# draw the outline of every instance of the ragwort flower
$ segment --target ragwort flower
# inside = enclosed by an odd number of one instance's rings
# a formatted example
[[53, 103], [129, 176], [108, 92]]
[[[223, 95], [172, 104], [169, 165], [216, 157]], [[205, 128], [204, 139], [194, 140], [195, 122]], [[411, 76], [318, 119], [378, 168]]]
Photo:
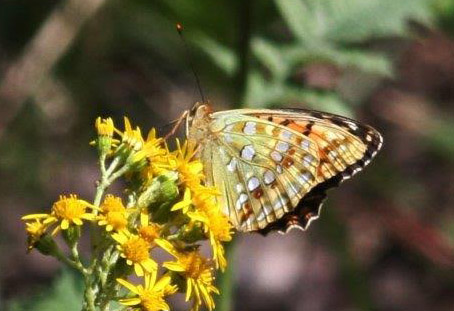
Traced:
[[204, 177], [203, 172], [203, 167], [202, 163], [198, 160], [193, 158], [197, 151], [194, 144], [189, 144], [187, 140], [182, 146], [179, 140], [177, 140], [177, 150], [175, 153], [175, 168], [178, 172], [180, 176], [180, 180], [188, 187], [192, 189], [200, 185], [201, 181]]
[[153, 246], [154, 240], [160, 237], [162, 226], [156, 223], [153, 223], [149, 221], [149, 216], [147, 212], [145, 211], [140, 214], [140, 226], [138, 229], [138, 235], [149, 243]]
[[116, 247], [120, 250], [121, 257], [125, 258], [128, 265], [133, 265], [135, 272], [138, 276], [142, 276], [145, 274], [144, 271], [151, 273], [157, 269], [157, 263], [151, 258], [149, 253], [151, 248], [150, 243], [144, 239], [125, 230], [121, 231], [122, 232], [112, 234], [112, 238], [120, 244]]
[[58, 201], [53, 204], [51, 214], [32, 214], [22, 217], [22, 220], [38, 219], [42, 219], [44, 225], [51, 225], [60, 221], [60, 225], [53, 230], [52, 235], [54, 235], [60, 231], [68, 229], [70, 225], [76, 225], [81, 226], [83, 223], [82, 219], [91, 221], [95, 219], [95, 214], [87, 212], [87, 208], [94, 208], [91, 204], [83, 200], [78, 199], [76, 195], [72, 194], [67, 197], [62, 195]]
[[193, 299], [193, 310], [198, 310], [203, 303], [209, 310], [213, 310], [215, 306], [214, 300], [212, 296], [214, 293], [219, 294], [218, 289], [213, 284], [214, 278], [212, 274], [213, 268], [210, 261], [202, 256], [198, 251], [194, 251], [179, 253], [169, 241], [161, 239], [157, 239], [155, 242], [162, 248], [174, 256], [178, 260], [175, 262], [166, 262], [162, 265], [169, 270], [179, 273], [186, 278], [186, 301]]
[[110, 195], [106, 195], [106, 196], [103, 202], [100, 206], [100, 213], [97, 217], [98, 221], [98, 225], [102, 226], [106, 225], [106, 231], [120, 231], [126, 229], [128, 222], [128, 210], [124, 206], [122, 202], [121, 198]]
[[123, 305], [132, 307], [131, 311], [154, 311], [169, 310], [170, 308], [164, 298], [178, 291], [176, 286], [170, 284], [171, 280], [170, 276], [166, 275], [162, 277], [156, 282], [157, 276], [157, 271], [146, 275], [144, 276], [145, 286], [139, 285], [134, 285], [123, 279], [117, 279], [118, 284], [119, 283], [136, 295], [136, 297], [120, 299], [119, 302]]

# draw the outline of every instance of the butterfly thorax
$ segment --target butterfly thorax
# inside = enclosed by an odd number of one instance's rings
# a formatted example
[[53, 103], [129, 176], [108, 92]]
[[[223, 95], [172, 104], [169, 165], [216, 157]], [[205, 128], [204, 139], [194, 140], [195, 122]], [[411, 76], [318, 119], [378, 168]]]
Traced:
[[221, 130], [223, 127], [218, 120], [214, 120], [211, 116], [213, 110], [209, 104], [205, 103], [196, 103], [193, 110], [189, 118], [188, 139], [190, 140], [197, 141], [200, 146], [215, 133]]

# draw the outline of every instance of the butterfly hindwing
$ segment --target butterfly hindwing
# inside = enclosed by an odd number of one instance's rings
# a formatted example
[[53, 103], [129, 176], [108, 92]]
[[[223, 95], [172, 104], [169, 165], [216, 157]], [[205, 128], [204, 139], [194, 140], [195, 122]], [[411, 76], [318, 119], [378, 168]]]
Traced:
[[192, 136], [202, 140], [203, 147], [200, 157], [204, 165], [208, 184], [216, 186], [222, 193], [220, 200], [225, 212], [239, 231], [258, 231], [265, 234], [272, 230], [276, 230], [285, 232], [294, 227], [306, 229], [310, 221], [318, 217], [322, 203], [328, 189], [338, 185], [343, 180], [349, 178], [369, 163], [381, 146], [382, 139], [379, 133], [372, 128], [350, 119], [332, 114], [306, 110], [239, 109], [205, 114], [193, 121]]
[[212, 163], [217, 163], [215, 169], [208, 168], [206, 172], [208, 182], [214, 184], [221, 190], [223, 203], [234, 225], [241, 231], [254, 231], [265, 228], [293, 210], [304, 195], [309, 192], [317, 181], [316, 178], [318, 163], [317, 149], [315, 143], [301, 134], [285, 127], [268, 121], [241, 114], [226, 114], [218, 116], [214, 115], [214, 122], [221, 123], [223, 127], [216, 126], [219, 130], [213, 138], [208, 141], [209, 148], [205, 144], [202, 153], [202, 160], [219, 158]]

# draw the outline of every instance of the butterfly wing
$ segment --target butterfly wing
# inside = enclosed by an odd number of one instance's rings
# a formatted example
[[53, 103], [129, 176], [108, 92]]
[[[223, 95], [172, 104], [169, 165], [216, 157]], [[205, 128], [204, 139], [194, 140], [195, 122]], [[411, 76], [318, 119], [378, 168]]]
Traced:
[[238, 113], [215, 114], [210, 125], [211, 137], [202, 144], [201, 158], [204, 164], [207, 183], [216, 186], [223, 194], [221, 198], [225, 213], [229, 215], [231, 221], [240, 231], [256, 231], [264, 228], [280, 219], [295, 208], [304, 195], [309, 192], [317, 182], [316, 177], [318, 162], [317, 149], [315, 143], [310, 139], [304, 138], [302, 134], [275, 123]]
[[305, 229], [311, 220], [317, 217], [327, 189], [336, 185], [344, 179], [352, 175], [368, 162], [381, 146], [381, 136], [373, 129], [346, 118], [309, 111], [279, 110], [257, 110], [241, 109], [212, 113], [207, 124], [209, 129], [202, 146], [201, 159], [204, 164], [208, 184], [216, 186], [223, 194], [220, 199], [225, 212], [239, 231], [259, 231], [265, 234], [271, 230], [287, 231], [291, 228], [296, 227]]
[[326, 196], [326, 190], [339, 185], [342, 181], [347, 179], [363, 169], [373, 158], [381, 148], [383, 140], [379, 132], [369, 126], [342, 116], [323, 112], [301, 109], [283, 109], [278, 111], [268, 110], [250, 110], [244, 111], [245, 114], [270, 121], [293, 129], [316, 142], [319, 152], [319, 167], [317, 173], [318, 182], [303, 198], [295, 209], [279, 220], [259, 232], [265, 234], [273, 230], [286, 231], [294, 227], [306, 229], [311, 220], [318, 218], [322, 204]]

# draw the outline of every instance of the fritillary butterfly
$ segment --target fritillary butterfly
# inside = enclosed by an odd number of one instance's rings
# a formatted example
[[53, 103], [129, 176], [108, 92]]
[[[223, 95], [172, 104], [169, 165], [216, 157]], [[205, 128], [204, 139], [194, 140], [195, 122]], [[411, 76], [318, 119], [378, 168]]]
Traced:
[[208, 104], [197, 103], [187, 120], [187, 134], [189, 140], [195, 140], [201, 147], [198, 155], [204, 166], [207, 184], [215, 186], [222, 192], [220, 199], [223, 210], [237, 230], [246, 232], [255, 231], [265, 234], [272, 230], [286, 232], [293, 228], [306, 229], [312, 220], [317, 218], [327, 190], [352, 176], [367, 165], [381, 147], [383, 137], [372, 127], [344, 117], [328, 113], [302, 109], [294, 110], [243, 109], [213, 112]]

